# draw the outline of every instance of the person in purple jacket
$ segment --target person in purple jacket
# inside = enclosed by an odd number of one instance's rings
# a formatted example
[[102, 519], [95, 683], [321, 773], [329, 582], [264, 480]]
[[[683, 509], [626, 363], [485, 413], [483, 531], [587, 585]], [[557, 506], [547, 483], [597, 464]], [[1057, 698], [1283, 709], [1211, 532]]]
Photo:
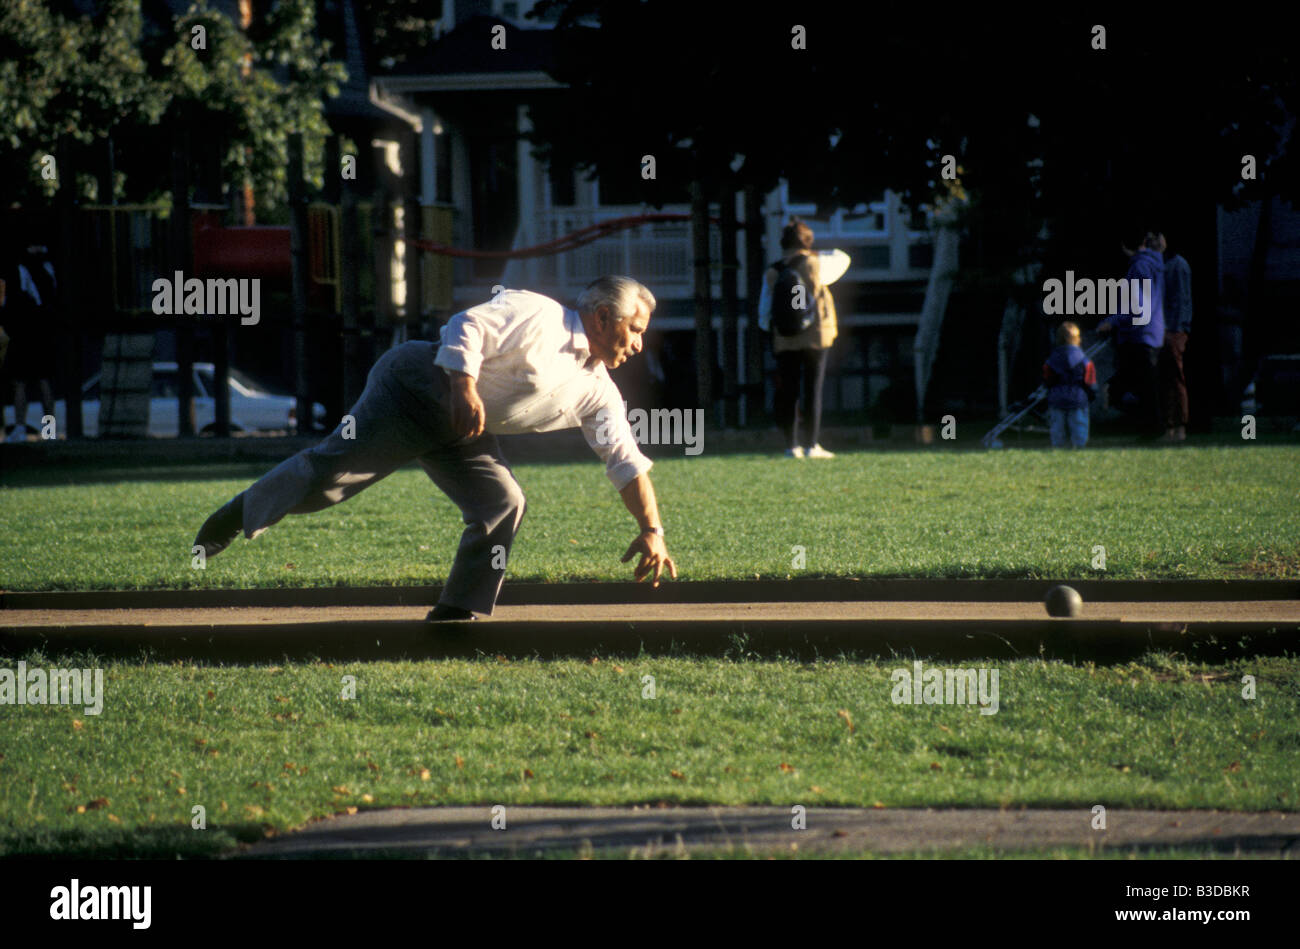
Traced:
[[1048, 389], [1049, 432], [1052, 446], [1082, 448], [1086, 446], [1089, 434], [1090, 412], [1089, 405], [1098, 393], [1095, 364], [1085, 356], [1080, 346], [1081, 338], [1079, 327], [1074, 322], [1064, 322], [1057, 329], [1057, 344], [1043, 366], [1044, 382]]
[[1159, 438], [1165, 430], [1159, 390], [1159, 360], [1165, 333], [1163, 308], [1164, 288], [1164, 264], [1162, 255], [1156, 248], [1159, 242], [1158, 235], [1146, 230], [1136, 230], [1121, 246], [1130, 259], [1126, 279], [1132, 289], [1127, 310], [1110, 315], [1098, 324], [1097, 330], [1102, 336], [1114, 331], [1117, 351], [1117, 378], [1112, 383], [1112, 396], [1119, 395], [1115, 402], [1134, 406], [1141, 434], [1147, 438]]

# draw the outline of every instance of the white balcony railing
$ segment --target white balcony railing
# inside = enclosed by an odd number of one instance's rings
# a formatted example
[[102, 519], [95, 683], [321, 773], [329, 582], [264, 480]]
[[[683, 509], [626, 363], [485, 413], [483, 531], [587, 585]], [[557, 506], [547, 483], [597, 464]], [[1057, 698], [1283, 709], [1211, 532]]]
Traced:
[[[645, 282], [660, 299], [687, 299], [693, 295], [693, 258], [690, 221], [648, 223], [602, 238], [579, 249], [537, 258], [509, 261], [503, 276], [504, 285], [544, 288], [572, 299], [588, 282], [605, 273], [625, 273]], [[928, 230], [913, 230], [895, 196], [887, 195], [885, 200], [817, 220], [815, 207], [784, 203], [781, 192], [768, 205], [765, 228], [768, 248], [777, 247], [781, 228], [792, 213], [804, 217], [816, 232], [818, 248], [843, 248], [854, 260], [844, 279], [851, 281], [882, 282], [926, 280], [930, 263], [924, 251], [932, 241]], [[639, 206], [542, 208], [518, 231], [516, 248], [544, 243], [604, 220], [660, 211]], [[710, 227], [713, 293], [719, 295], [721, 237], [718, 227]], [[743, 297], [746, 280], [742, 231], [739, 258], [738, 288]], [[667, 205], [661, 213], [689, 213], [688, 205]], [[765, 250], [765, 262], [776, 255]]]

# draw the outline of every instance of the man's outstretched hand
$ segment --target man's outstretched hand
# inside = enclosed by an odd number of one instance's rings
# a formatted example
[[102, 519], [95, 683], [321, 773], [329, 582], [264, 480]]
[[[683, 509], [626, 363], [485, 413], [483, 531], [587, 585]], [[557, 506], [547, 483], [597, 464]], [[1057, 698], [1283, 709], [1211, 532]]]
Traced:
[[486, 421], [485, 409], [476, 387], [475, 379], [467, 374], [454, 371], [449, 371], [452, 418], [452, 427], [456, 434], [467, 439], [475, 439], [484, 433]]
[[620, 562], [626, 563], [639, 553], [641, 558], [634, 571], [635, 581], [640, 582], [653, 572], [652, 586], [657, 587], [661, 576], [665, 569], [674, 580], [678, 577], [675, 564], [668, 554], [662, 535], [647, 532], [640, 535], [634, 540]]

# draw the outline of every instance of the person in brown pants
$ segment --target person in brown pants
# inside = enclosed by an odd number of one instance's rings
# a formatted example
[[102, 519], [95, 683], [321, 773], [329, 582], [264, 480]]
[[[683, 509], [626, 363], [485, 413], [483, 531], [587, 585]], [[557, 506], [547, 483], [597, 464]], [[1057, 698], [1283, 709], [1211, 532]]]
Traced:
[[1189, 410], [1188, 390], [1184, 365], [1184, 357], [1192, 320], [1191, 276], [1188, 262], [1178, 254], [1168, 255], [1168, 244], [1164, 234], [1159, 233], [1155, 249], [1165, 256], [1165, 290], [1164, 305], [1165, 327], [1164, 343], [1160, 353], [1159, 366], [1162, 407], [1166, 424], [1166, 431], [1161, 440], [1167, 442], [1185, 442]]

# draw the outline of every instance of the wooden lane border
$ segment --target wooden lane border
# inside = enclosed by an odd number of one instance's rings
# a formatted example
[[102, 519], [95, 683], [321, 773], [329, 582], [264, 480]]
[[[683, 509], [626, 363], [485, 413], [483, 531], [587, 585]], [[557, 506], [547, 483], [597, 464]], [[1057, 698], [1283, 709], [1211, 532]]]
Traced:
[[[1086, 602], [1283, 600], [1300, 599], [1300, 580], [1183, 580], [869, 579], [797, 579], [785, 580], [669, 581], [657, 588], [630, 582], [505, 583], [499, 601], [500, 605], [589, 605], [655, 603], [706, 603], [904, 601], [931, 602], [1040, 602], [1051, 587], [1063, 582], [1075, 588]], [[354, 587], [97, 591], [0, 592], [0, 609], [55, 610], [263, 607], [390, 606], [432, 605], [438, 598], [442, 586]]]
[[696, 654], [835, 656], [843, 652], [909, 661], [914, 657], [997, 658], [1126, 659], [1152, 649], [1192, 653], [1209, 660], [1300, 652], [1300, 623], [1218, 620], [1172, 623], [1145, 621], [1043, 619], [1027, 620], [734, 620], [498, 621], [432, 626], [419, 621], [401, 620], [298, 623], [129, 626], [0, 626], [0, 654], [19, 655], [36, 648], [51, 654], [88, 651], [98, 656], [206, 662], [268, 662], [309, 660], [363, 661], [485, 655], [564, 657], [683, 653]]

